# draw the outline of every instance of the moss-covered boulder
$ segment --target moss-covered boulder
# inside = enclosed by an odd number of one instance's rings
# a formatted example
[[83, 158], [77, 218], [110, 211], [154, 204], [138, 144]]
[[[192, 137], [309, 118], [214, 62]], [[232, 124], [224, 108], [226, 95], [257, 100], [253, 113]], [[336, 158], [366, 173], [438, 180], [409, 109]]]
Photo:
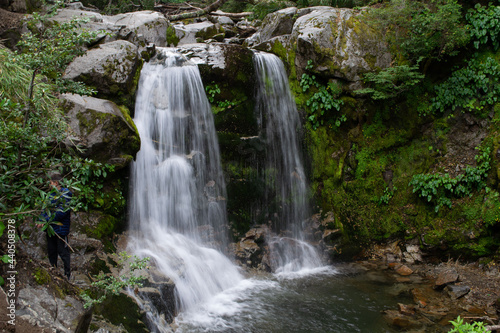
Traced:
[[67, 115], [69, 127], [72, 133], [72, 140], [66, 143], [70, 145], [76, 144], [83, 149], [81, 154], [85, 157], [90, 156], [96, 161], [114, 165], [119, 168], [126, 166], [135, 156], [140, 147], [140, 139], [136, 128], [126, 109], [121, 109], [113, 102], [106, 100], [72, 94], [64, 94], [61, 96], [63, 103], [63, 107]]
[[365, 20], [366, 9], [357, 9], [335, 8], [322, 6], [306, 8], [298, 10], [293, 7], [284, 9], [268, 15], [264, 20], [258, 32], [248, 39], [246, 43], [258, 49], [277, 54], [285, 61], [296, 67], [291, 70], [299, 79], [311, 59], [313, 67], [312, 71], [324, 77], [341, 79], [351, 82], [359, 82], [363, 73], [376, 71], [388, 67], [391, 62], [391, 55], [385, 45], [383, 35], [369, 27]]
[[132, 43], [122, 40], [112, 42], [103, 44], [96, 48], [90, 50], [84, 55], [76, 58], [67, 68], [63, 78], [77, 81], [81, 81], [95, 88], [100, 92], [106, 94], [122, 92], [130, 94], [136, 89], [134, 78], [139, 66], [138, 48]]
[[294, 47], [296, 55], [295, 62], [298, 74], [302, 73], [309, 60], [313, 61], [314, 71], [325, 76], [339, 78], [349, 81], [360, 81], [362, 73], [374, 71], [388, 67], [391, 61], [391, 55], [387, 49], [382, 35], [368, 26], [364, 20], [364, 10], [329, 8], [322, 7], [298, 18], [295, 22], [291, 36], [291, 43]]

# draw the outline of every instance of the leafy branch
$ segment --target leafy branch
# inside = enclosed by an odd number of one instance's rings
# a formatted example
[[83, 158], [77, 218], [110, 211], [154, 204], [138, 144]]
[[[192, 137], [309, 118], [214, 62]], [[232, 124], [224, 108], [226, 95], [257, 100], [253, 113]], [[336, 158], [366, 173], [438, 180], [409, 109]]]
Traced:
[[118, 268], [122, 269], [127, 261], [129, 263], [128, 267], [129, 269], [129, 273], [116, 277], [110, 274], [100, 274], [96, 277], [96, 281], [92, 282], [91, 285], [99, 295], [97, 298], [90, 295], [89, 291], [81, 292], [80, 297], [85, 301], [84, 308], [88, 308], [101, 303], [108, 297], [111, 295], [118, 295], [124, 288], [131, 287], [142, 287], [142, 283], [145, 279], [145, 277], [141, 275], [137, 276], [133, 273], [136, 271], [149, 268], [147, 265], [150, 260], [150, 257], [142, 258], [135, 256], [128, 255], [126, 252], [122, 252], [118, 255], [121, 257], [118, 264]]

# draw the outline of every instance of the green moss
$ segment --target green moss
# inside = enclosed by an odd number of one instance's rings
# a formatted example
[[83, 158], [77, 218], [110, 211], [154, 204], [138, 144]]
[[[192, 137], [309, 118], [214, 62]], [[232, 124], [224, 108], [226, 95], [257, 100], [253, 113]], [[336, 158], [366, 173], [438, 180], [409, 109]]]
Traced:
[[112, 234], [114, 230], [117, 223], [117, 219], [110, 215], [101, 214], [97, 224], [92, 226], [85, 226], [84, 231], [88, 236], [98, 239], [101, 239]]
[[171, 26], [168, 26], [166, 32], [166, 38], [167, 46], [171, 47], [174, 46], [174, 47], [177, 46], [180, 40], [181, 39], [177, 36], [175, 28]]
[[52, 280], [49, 273], [44, 269], [42, 268], [36, 268], [32, 274], [37, 284], [41, 285], [45, 285], [50, 283]]
[[105, 300], [102, 304], [95, 306], [94, 310], [96, 315], [101, 315], [108, 320], [114, 325], [123, 326], [126, 332], [130, 332], [145, 333], [149, 331], [143, 321], [144, 319], [139, 307], [131, 298], [124, 294], [112, 295]]

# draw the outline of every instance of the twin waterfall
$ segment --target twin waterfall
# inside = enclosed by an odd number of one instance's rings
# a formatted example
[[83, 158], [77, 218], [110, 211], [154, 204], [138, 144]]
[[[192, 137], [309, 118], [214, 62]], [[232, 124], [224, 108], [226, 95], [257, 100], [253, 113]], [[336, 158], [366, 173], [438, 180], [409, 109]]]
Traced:
[[[181, 56], [166, 49], [159, 49], [159, 55], [142, 69], [137, 97], [134, 121], [141, 137], [141, 149], [132, 167], [131, 180], [130, 222], [131, 238], [129, 244], [131, 251], [141, 257], [149, 257], [159, 271], [175, 282], [176, 308], [181, 312], [192, 310], [224, 291], [236, 287], [245, 280], [238, 267], [224, 254], [229, 244], [226, 210], [226, 196], [218, 146], [211, 108], [205, 94], [198, 67]], [[280, 206], [279, 221], [275, 229], [276, 235], [268, 240], [272, 256], [272, 265], [275, 272], [291, 272], [307, 267], [317, 267], [322, 264], [315, 250], [301, 239], [301, 223], [309, 215], [306, 194], [307, 186], [301, 161], [299, 144], [295, 134], [300, 124], [282, 63], [277, 57], [267, 54], [255, 54], [255, 61], [260, 88], [258, 95], [258, 116], [267, 145], [268, 162], [266, 173], [270, 194], [277, 197], [271, 199]]]

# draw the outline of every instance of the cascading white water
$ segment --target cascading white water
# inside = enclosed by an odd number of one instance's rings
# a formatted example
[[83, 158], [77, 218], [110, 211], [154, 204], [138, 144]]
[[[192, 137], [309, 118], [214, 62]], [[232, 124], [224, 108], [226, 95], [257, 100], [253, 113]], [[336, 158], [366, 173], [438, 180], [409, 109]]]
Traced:
[[150, 257], [160, 271], [173, 280], [176, 288], [177, 308], [181, 311], [189, 310], [219, 293], [238, 284], [242, 279], [239, 270], [222, 252], [228, 244], [225, 202], [225, 187], [220, 164], [219, 150], [210, 105], [206, 97], [197, 66], [190, 64], [185, 58], [166, 49], [158, 49], [159, 55], [143, 67], [137, 95], [134, 121], [140, 134], [141, 148], [132, 167], [131, 180], [130, 228], [133, 232], [128, 246], [139, 256]]
[[285, 69], [280, 59], [273, 54], [261, 53], [255, 53], [254, 58], [258, 81], [258, 91], [257, 102], [258, 120], [267, 144], [267, 162], [265, 174], [266, 182], [268, 188], [266, 202], [274, 202], [277, 218], [273, 227], [274, 231], [287, 237], [276, 236], [268, 240], [271, 251], [272, 268], [277, 272], [294, 272], [302, 269], [315, 268], [323, 265], [316, 249], [304, 240], [303, 232], [303, 223], [309, 215], [307, 192], [308, 185], [304, 171], [297, 132], [300, 127], [300, 121], [295, 102], [291, 94]]

